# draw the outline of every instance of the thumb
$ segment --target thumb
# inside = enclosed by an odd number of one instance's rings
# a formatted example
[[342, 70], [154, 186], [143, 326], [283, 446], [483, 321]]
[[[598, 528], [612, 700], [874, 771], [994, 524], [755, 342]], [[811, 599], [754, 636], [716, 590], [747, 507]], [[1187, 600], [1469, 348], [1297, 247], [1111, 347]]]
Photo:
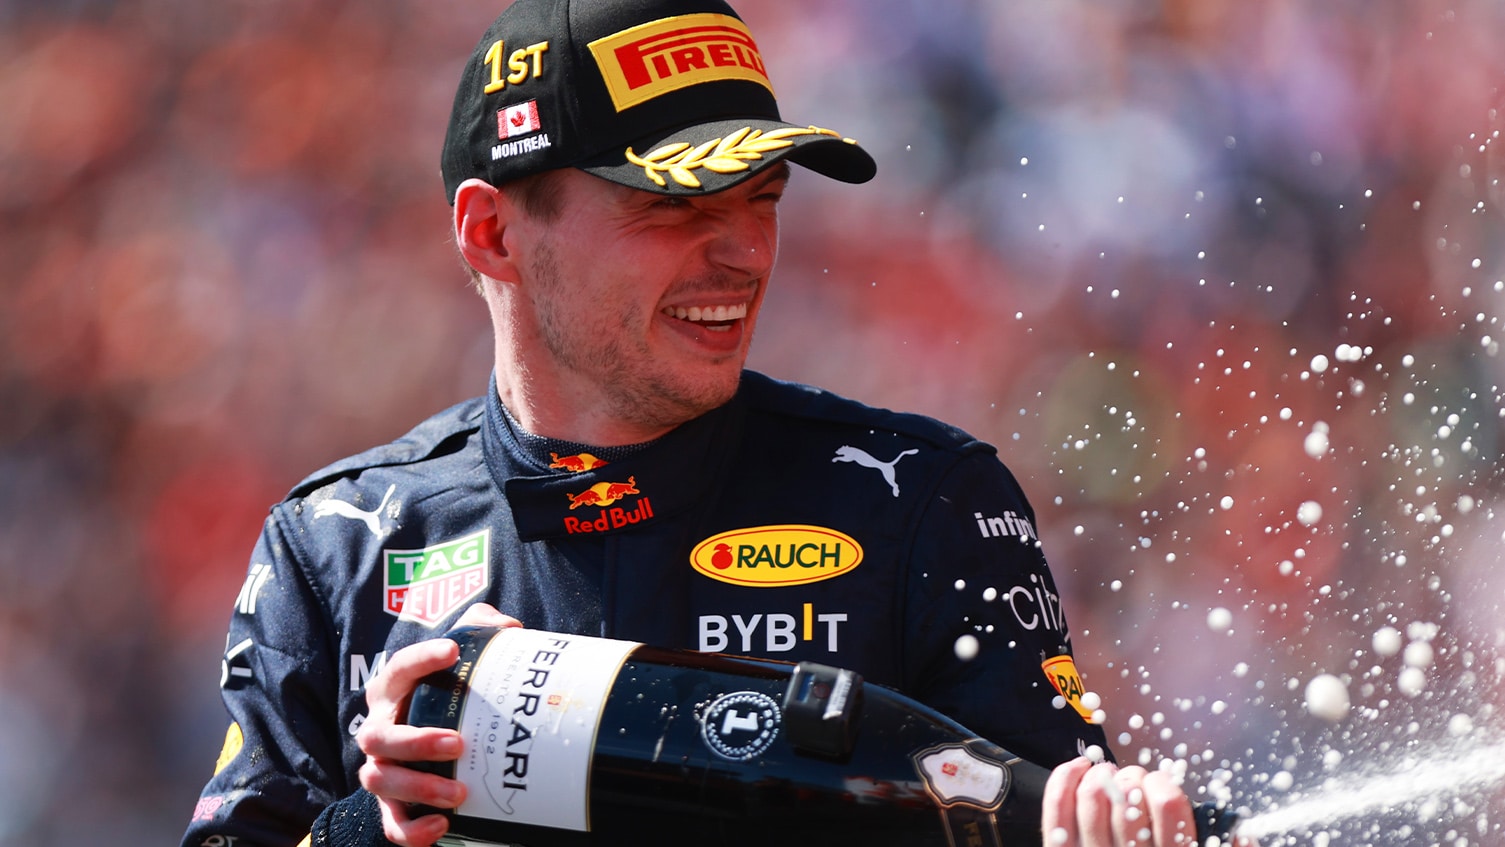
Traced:
[[458, 626], [520, 627], [523, 625], [518, 619], [502, 613], [492, 605], [485, 603], [477, 603], [467, 608], [455, 625]]

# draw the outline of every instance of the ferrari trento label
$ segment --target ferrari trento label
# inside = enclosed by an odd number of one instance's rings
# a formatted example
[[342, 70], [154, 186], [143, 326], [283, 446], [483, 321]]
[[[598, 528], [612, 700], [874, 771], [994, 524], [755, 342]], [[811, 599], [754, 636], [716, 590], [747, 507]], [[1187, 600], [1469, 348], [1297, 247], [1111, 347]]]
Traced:
[[479, 595], [489, 586], [489, 530], [415, 550], [383, 550], [385, 611], [400, 618], [433, 627]]
[[456, 763], [456, 778], [468, 787], [467, 799], [458, 807], [457, 813], [494, 820], [581, 831], [590, 829], [588, 802], [590, 763], [600, 717], [616, 674], [637, 643], [595, 638], [586, 638], [518, 628], [497, 632], [477, 660], [458, 726], [466, 751]]
[[722, 582], [750, 587], [771, 587], [806, 584], [842, 576], [859, 566], [863, 557], [862, 547], [850, 536], [830, 528], [806, 525], [771, 525], [727, 531], [705, 539], [692, 550], [690, 557], [692, 568], [703, 575]]
[[700, 83], [730, 80], [744, 80], [759, 84], [773, 92], [759, 51], [749, 31], [741, 21], [731, 16], [711, 13], [699, 13], [667, 18], [634, 27], [591, 42], [589, 46], [618, 112], [668, 93]]

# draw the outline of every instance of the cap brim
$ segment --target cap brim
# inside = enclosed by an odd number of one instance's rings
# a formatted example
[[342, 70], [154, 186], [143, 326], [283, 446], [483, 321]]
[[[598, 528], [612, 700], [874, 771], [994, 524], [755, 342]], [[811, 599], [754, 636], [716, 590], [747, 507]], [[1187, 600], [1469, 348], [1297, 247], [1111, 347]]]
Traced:
[[671, 195], [702, 195], [724, 190], [785, 159], [839, 181], [862, 184], [876, 174], [876, 162], [856, 142], [830, 130], [763, 119], [730, 119], [698, 124], [643, 138], [626, 148], [580, 163], [577, 167], [599, 177], [636, 189]]

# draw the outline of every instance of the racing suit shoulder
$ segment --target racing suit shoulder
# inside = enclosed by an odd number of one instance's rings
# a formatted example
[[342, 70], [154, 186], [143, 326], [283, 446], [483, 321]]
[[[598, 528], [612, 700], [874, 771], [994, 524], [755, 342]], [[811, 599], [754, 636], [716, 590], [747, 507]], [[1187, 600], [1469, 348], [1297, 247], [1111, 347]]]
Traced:
[[[478, 472], [484, 400], [473, 398], [434, 415], [391, 443], [342, 459], [308, 476], [271, 509], [253, 553], [246, 579], [232, 608], [219, 684], [230, 722], [225, 746], [182, 841], [186, 847], [233, 843], [258, 846], [296, 843], [323, 808], [359, 787], [354, 775], [362, 757], [352, 737], [364, 716], [364, 684], [383, 663], [389, 638], [399, 621], [383, 566], [385, 550], [481, 551], [491, 479]], [[409, 504], [439, 503], [431, 514]], [[419, 636], [428, 633], [420, 624], [402, 624]]]
[[289, 492], [285, 499], [300, 498], [341, 478], [367, 469], [414, 464], [461, 448], [481, 429], [486, 399], [477, 396], [461, 402], [430, 417], [393, 441], [338, 460], [308, 475]]
[[961, 451], [981, 451], [996, 453], [996, 448], [954, 425], [922, 414], [896, 411], [868, 405], [821, 388], [773, 378], [754, 371], [745, 371], [743, 378], [743, 394], [752, 411], [864, 428], [921, 440], [937, 448]]

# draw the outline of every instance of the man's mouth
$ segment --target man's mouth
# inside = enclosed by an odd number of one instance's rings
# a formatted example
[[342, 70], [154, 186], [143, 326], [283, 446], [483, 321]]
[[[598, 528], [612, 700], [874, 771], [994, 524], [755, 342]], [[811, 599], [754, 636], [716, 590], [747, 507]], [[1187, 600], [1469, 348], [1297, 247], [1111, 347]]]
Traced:
[[731, 323], [746, 317], [748, 309], [747, 302], [731, 305], [700, 306], [680, 307], [670, 306], [662, 309], [662, 313], [670, 317], [704, 325], [706, 329], [717, 331], [727, 331], [730, 327]]

